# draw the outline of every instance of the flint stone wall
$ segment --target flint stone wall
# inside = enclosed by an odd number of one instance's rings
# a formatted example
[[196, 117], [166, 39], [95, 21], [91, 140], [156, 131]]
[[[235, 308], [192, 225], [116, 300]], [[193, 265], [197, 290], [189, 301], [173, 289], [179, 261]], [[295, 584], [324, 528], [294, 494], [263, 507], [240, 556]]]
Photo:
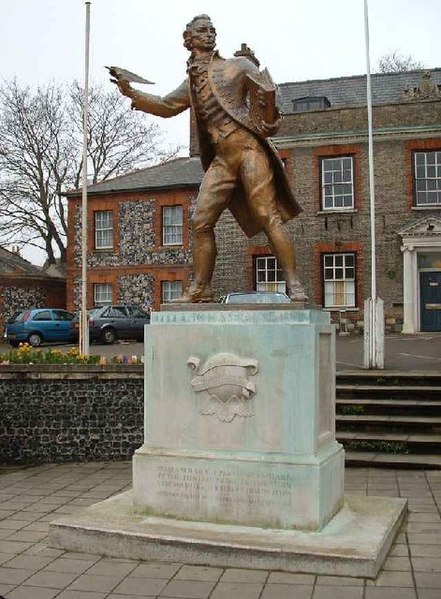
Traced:
[[37, 307], [37, 308], [45, 306], [46, 298], [46, 294], [44, 289], [39, 287], [23, 287], [19, 286], [15, 287], [11, 286], [5, 286], [0, 289], [3, 296], [3, 311], [2, 316], [6, 322], [16, 311], [28, 308], [29, 307]]
[[136, 304], [146, 307], [152, 306], [154, 302], [154, 289], [155, 281], [153, 276], [148, 274], [124, 275], [118, 278], [119, 284], [119, 295], [121, 303]]
[[1, 273], [0, 282], [0, 335], [4, 330], [4, 325], [15, 311], [31, 308], [49, 306], [55, 308], [66, 308], [66, 283], [65, 279], [52, 277], [47, 277], [43, 276], [38, 280], [29, 276], [14, 276], [7, 273]]
[[[177, 265], [188, 264], [191, 260], [191, 250], [180, 247], [157, 247], [155, 240], [155, 222], [158, 218], [155, 200], [135, 200], [122, 202], [119, 206], [117, 252], [93, 249], [87, 253], [87, 268], [102, 268], [147, 265]], [[77, 206], [75, 221], [75, 266], [81, 267], [81, 206]], [[195, 196], [189, 196], [189, 205], [188, 210], [190, 219], [195, 207]]]
[[20, 365], [1, 366], [0, 373], [0, 464], [29, 464], [78, 461], [107, 461], [128, 460], [143, 441], [143, 365], [76, 366]]

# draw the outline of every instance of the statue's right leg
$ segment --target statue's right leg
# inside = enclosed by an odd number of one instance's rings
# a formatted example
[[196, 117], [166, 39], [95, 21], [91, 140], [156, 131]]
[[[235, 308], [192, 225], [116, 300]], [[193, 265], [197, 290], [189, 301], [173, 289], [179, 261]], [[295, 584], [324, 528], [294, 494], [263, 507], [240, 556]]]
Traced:
[[214, 297], [211, 288], [211, 284], [217, 252], [214, 232], [214, 228], [221, 214], [228, 204], [236, 184], [236, 178], [230, 171], [226, 162], [216, 157], [207, 171], [201, 185], [196, 204], [196, 209], [191, 221], [193, 266], [194, 278], [192, 283], [182, 296], [174, 301], [178, 303], [207, 302], [213, 301]]

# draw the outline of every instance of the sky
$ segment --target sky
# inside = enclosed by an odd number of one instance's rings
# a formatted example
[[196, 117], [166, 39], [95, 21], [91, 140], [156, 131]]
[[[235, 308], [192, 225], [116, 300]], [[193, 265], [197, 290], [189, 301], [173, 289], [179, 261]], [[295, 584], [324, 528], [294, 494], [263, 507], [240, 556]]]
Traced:
[[[146, 91], [161, 95], [175, 89], [184, 79], [188, 52], [182, 45], [182, 31], [193, 16], [203, 13], [210, 14], [217, 31], [217, 46], [222, 56], [229, 57], [245, 42], [255, 53], [262, 67], [267, 67], [276, 83], [356, 75], [366, 73], [363, 0], [280, 0], [273, 5], [255, 0], [221, 0], [217, 2], [198, 0], [90, 0], [90, 81], [112, 86], [104, 65], [115, 65], [131, 70], [154, 82], [155, 86], [143, 86]], [[86, 6], [84, 0], [0, 0], [0, 54], [2, 58], [0, 77], [7, 80], [16, 77], [20, 83], [33, 87], [53, 81], [59, 82], [84, 81], [84, 58]], [[441, 46], [439, 28], [441, 20], [441, 0], [369, 0], [370, 52], [371, 68], [373, 72], [380, 57], [394, 51], [409, 55], [429, 68], [441, 67]], [[164, 144], [188, 146], [189, 114], [184, 113], [172, 119], [144, 116], [160, 125], [164, 133]]]

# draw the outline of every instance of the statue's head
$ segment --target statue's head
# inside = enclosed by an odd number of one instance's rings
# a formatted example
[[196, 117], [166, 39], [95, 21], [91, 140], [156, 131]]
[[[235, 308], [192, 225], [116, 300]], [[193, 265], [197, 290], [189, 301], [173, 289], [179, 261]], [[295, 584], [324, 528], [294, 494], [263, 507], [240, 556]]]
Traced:
[[188, 50], [192, 51], [196, 49], [205, 50], [214, 50], [216, 43], [216, 31], [209, 16], [205, 14], [195, 16], [186, 26], [186, 28], [183, 33], [184, 45]]

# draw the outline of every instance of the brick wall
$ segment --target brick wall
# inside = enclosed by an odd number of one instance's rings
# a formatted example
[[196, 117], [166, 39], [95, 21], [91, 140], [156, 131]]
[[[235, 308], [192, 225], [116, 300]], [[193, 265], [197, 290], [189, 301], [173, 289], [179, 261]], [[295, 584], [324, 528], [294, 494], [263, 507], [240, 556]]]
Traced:
[[[305, 136], [309, 134], [319, 133], [321, 134], [328, 133], [340, 136], [343, 132], [349, 135], [353, 133], [367, 130], [367, 109], [359, 106], [345, 108], [331, 108], [326, 110], [291, 114], [285, 116], [278, 134], [279, 138], [290, 136]], [[439, 100], [428, 100], [415, 103], [406, 102], [387, 105], [373, 106], [373, 123], [374, 129], [399, 128], [402, 134], [405, 127], [412, 127], [419, 124], [432, 125], [439, 125]]]
[[[287, 226], [296, 248], [299, 276], [305, 285], [308, 296], [320, 306], [323, 302], [321, 265], [319, 257], [322, 251], [355, 251], [357, 262], [357, 310], [346, 316], [359, 328], [363, 317], [363, 301], [370, 295], [371, 281], [370, 200], [369, 185], [366, 108], [354, 107], [288, 115], [284, 120], [276, 142], [279, 147], [294, 194], [304, 211]], [[413, 207], [412, 151], [420, 149], [441, 149], [441, 136], [425, 135], [421, 132], [425, 126], [439, 125], [440, 101], [425, 101], [417, 104], [406, 103], [374, 107], [374, 129], [382, 132], [374, 137], [375, 167], [377, 282], [378, 293], [385, 303], [386, 322], [397, 331], [402, 320], [403, 284], [403, 264], [399, 231], [424, 216], [441, 214], [439, 209], [423, 210]], [[264, 234], [248, 240], [233, 221], [230, 214], [220, 220], [216, 230], [219, 255], [214, 287], [217, 294], [253, 288], [252, 264], [253, 256], [270, 252]], [[320, 201], [320, 157], [352, 155], [354, 162], [355, 210], [346, 212], [322, 211]], [[334, 320], [338, 319], [338, 312], [334, 313]]]

